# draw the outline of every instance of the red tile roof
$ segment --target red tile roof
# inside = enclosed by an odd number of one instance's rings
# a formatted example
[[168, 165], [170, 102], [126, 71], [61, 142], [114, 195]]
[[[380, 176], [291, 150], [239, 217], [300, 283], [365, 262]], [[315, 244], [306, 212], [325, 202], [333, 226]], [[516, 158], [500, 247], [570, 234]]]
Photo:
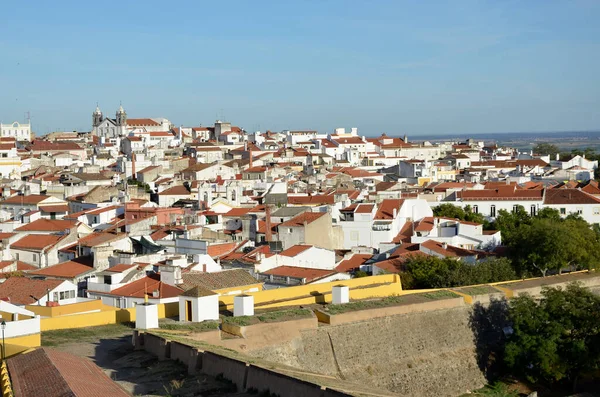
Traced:
[[299, 267], [291, 266], [280, 266], [262, 273], [260, 274], [269, 275], [283, 277], [287, 277], [305, 279], [305, 283], [309, 283], [338, 273], [334, 270], [328, 270], [308, 268]]
[[555, 205], [578, 204], [593, 204], [597, 205], [600, 203], [600, 199], [585, 192], [581, 190], [577, 189], [550, 189], [546, 191], [544, 199], [544, 204]]
[[53, 246], [66, 236], [61, 235], [43, 234], [30, 234], [16, 241], [11, 244], [11, 248], [25, 250], [40, 251]]
[[161, 125], [157, 122], [149, 118], [140, 118], [136, 119], [127, 119], [126, 122], [128, 126], [159, 126]]
[[0, 284], [0, 300], [8, 299], [8, 301], [14, 304], [22, 305], [33, 304], [46, 295], [49, 288], [50, 292], [64, 282], [64, 280], [48, 279], [45, 280], [31, 279], [23, 277], [10, 277], [4, 282]]
[[10, 197], [0, 203], [3, 204], [21, 204], [30, 205], [37, 204], [51, 197], [50, 196], [44, 195], [18, 195], [16, 196]]
[[426, 217], [422, 219], [418, 222], [418, 223], [414, 230], [416, 232], [420, 232], [429, 231], [433, 230], [434, 224], [434, 218], [432, 217]]
[[[132, 282], [122, 287], [113, 290], [107, 294], [116, 296], [120, 296], [142, 298], [146, 296], [150, 298], [156, 299], [171, 298], [179, 296], [183, 291], [183, 289], [161, 282], [159, 274], [153, 274]], [[159, 292], [158, 297], [153, 295], [154, 290]]]
[[239, 217], [245, 215], [250, 212], [250, 210], [253, 208], [232, 208], [231, 210], [226, 213], [223, 214], [223, 216], [232, 217]]
[[105, 271], [117, 273], [120, 273], [130, 269], [137, 266], [136, 264], [117, 264], [117, 265], [110, 267], [109, 268], [104, 270]]
[[509, 186], [500, 187], [496, 189], [472, 190], [464, 190], [457, 193], [460, 198], [464, 201], [500, 200], [514, 200], [518, 201], [525, 200], [542, 200], [544, 192], [543, 190], [534, 189], [532, 190], [516, 189], [516, 187], [508, 185]]
[[305, 212], [298, 215], [291, 219], [280, 224], [279, 227], [298, 227], [303, 226], [305, 222], [309, 224], [319, 219], [327, 213], [321, 212]]
[[404, 202], [404, 199], [383, 199], [379, 206], [374, 219], [379, 220], [390, 220], [394, 219], [394, 208], [398, 214]]
[[219, 257], [229, 253], [234, 250], [237, 246], [237, 243], [233, 242], [232, 243], [216, 244], [212, 244], [208, 246], [207, 250], [207, 254], [212, 257]]
[[68, 212], [69, 208], [67, 204], [58, 204], [54, 205], [43, 205], [39, 206], [39, 209], [44, 212], [50, 213], [55, 212]]
[[375, 205], [373, 204], [360, 204], [356, 209], [354, 212], [355, 213], [372, 213], [373, 209]]
[[281, 252], [280, 255], [284, 256], [293, 257], [313, 247], [312, 245], [294, 245]]
[[78, 258], [78, 259], [61, 263], [30, 272], [32, 275], [56, 278], [72, 279], [93, 271], [94, 269], [89, 258]]
[[288, 196], [288, 203], [290, 204], [301, 205], [306, 204], [311, 205], [315, 205], [334, 204], [335, 200], [334, 195], [313, 195], [311, 196]]
[[46, 348], [39, 348], [32, 352], [26, 353], [10, 358], [7, 362], [15, 396], [33, 396], [56, 397], [72, 396], [99, 397], [123, 397], [130, 396], [113, 381], [96, 365], [89, 359], [76, 356], [67, 352]]
[[343, 260], [336, 266], [335, 270], [338, 272], [349, 272], [359, 268], [362, 265], [374, 256], [370, 254], [354, 254], [351, 258]]
[[174, 195], [191, 196], [191, 193], [185, 186], [181, 185], [177, 185], [179, 186], [174, 186], [159, 193], [159, 197], [161, 195], [165, 196], [168, 195]]
[[70, 220], [53, 220], [49, 219], [41, 218], [15, 229], [15, 231], [21, 232], [28, 231], [60, 232], [64, 232], [65, 230], [70, 229], [69, 230], [77, 226], [81, 222]]

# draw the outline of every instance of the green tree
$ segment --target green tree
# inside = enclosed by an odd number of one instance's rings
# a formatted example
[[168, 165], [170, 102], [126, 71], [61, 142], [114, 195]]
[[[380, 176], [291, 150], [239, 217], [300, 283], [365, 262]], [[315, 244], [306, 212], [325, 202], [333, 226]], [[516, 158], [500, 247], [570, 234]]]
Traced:
[[536, 154], [543, 155], [550, 155], [551, 159], [552, 157], [553, 159], [556, 154], [560, 153], [560, 149], [555, 145], [547, 143], [538, 143], [540, 144], [536, 144], [533, 148], [533, 152]]
[[500, 210], [493, 226], [498, 230], [500, 230], [504, 244], [510, 246], [513, 242], [520, 229], [523, 225], [527, 225], [531, 223], [531, 218], [522, 205], [517, 206], [515, 211], [510, 212], [505, 210]]
[[564, 220], [556, 220], [552, 218], [533, 218], [529, 224], [525, 224], [516, 229], [507, 241], [510, 255], [518, 275], [540, 275], [545, 277], [548, 271], [561, 272], [563, 268], [580, 269], [587, 269], [594, 268], [598, 265], [597, 253], [600, 248], [600, 243], [597, 233], [580, 217], [575, 216]]
[[482, 214], [477, 213], [473, 212], [471, 207], [468, 205], [463, 208], [448, 203], [444, 203], [432, 209], [434, 216], [439, 217], [444, 217], [483, 224], [486, 230], [489, 224], [489, 223]]
[[571, 284], [564, 289], [556, 288], [545, 288], [539, 301], [527, 295], [518, 297], [510, 301], [509, 316], [512, 326], [513, 332], [508, 338], [505, 348], [505, 362], [515, 375], [520, 376], [525, 375], [530, 381], [554, 383], [564, 381], [570, 382], [575, 392], [580, 375], [600, 369], [600, 298], [578, 284]]
[[494, 258], [472, 264], [447, 258], [443, 259], [432, 256], [413, 256], [407, 260], [404, 266], [404, 270], [401, 274], [403, 288], [410, 289], [441, 288], [446, 288], [502, 281], [513, 280], [518, 277], [512, 266], [510, 260], [503, 258]]

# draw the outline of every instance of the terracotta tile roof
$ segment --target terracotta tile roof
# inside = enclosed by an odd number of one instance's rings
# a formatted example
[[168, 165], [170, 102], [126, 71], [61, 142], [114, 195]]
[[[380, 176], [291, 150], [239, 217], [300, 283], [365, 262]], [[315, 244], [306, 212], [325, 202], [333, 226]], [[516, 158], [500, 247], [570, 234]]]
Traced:
[[50, 196], [44, 195], [18, 195], [16, 196], [10, 197], [0, 203], [1, 204], [22, 204], [29, 205], [38, 204], [43, 201], [51, 197]]
[[518, 201], [525, 200], [542, 200], [544, 192], [543, 190], [536, 189], [530, 190], [518, 189], [514, 186], [507, 185], [496, 189], [472, 190], [464, 190], [457, 193], [460, 198], [464, 201], [500, 200], [514, 200]]
[[404, 203], [404, 199], [385, 199], [379, 204], [374, 220], [390, 220], [394, 219], [393, 213], [395, 208], [397, 214], [400, 210], [400, 209]]
[[105, 232], [95, 232], [97, 233], [92, 233], [84, 237], [80, 238], [78, 243], [83, 247], [90, 247], [90, 248], [106, 244], [110, 242], [128, 238], [126, 234], [120, 234], [122, 235]]
[[[146, 296], [153, 299], [173, 298], [178, 296], [184, 291], [181, 288], [164, 283], [160, 281], [160, 274], [152, 274], [130, 283], [122, 287], [113, 290], [107, 294], [117, 296], [143, 298]], [[153, 296], [154, 290], [159, 292], [158, 296]]]
[[125, 123], [129, 126], [159, 126], [161, 125], [157, 122], [149, 118], [139, 118], [135, 119], [127, 119]]
[[0, 270], [4, 271], [5, 268], [11, 265], [16, 264], [16, 270], [19, 271], [24, 271], [28, 272], [29, 271], [38, 269], [38, 268], [34, 266], [21, 261], [15, 261], [9, 260], [7, 261], [0, 261]]
[[85, 150], [80, 146], [73, 142], [51, 142], [47, 141], [36, 140], [27, 148], [32, 151], [62, 151], [81, 150]]
[[359, 268], [362, 265], [374, 256], [370, 254], [354, 254], [351, 258], [343, 260], [334, 268], [338, 272], [349, 272]]
[[355, 213], [372, 213], [373, 209], [376, 206], [373, 204], [360, 204], [356, 209], [354, 212]]
[[43, 205], [39, 206], [39, 209], [44, 212], [50, 213], [55, 212], [68, 212], [69, 208], [67, 204], [59, 204], [55, 205]]
[[294, 245], [281, 252], [280, 255], [284, 256], [293, 257], [313, 247], [312, 245]]
[[[261, 220], [258, 220], [257, 225], [257, 233], [260, 233], [265, 234], [266, 232], [266, 222]], [[272, 233], [276, 233], [278, 232], [277, 227], [281, 224], [277, 223], [273, 223], [272, 221], [271, 225]]]
[[413, 222], [409, 221], [407, 221], [404, 225], [400, 231], [394, 238], [391, 243], [397, 244], [406, 243], [410, 243], [412, 235], [413, 235], [412, 226], [413, 228]]
[[298, 227], [303, 226], [305, 222], [309, 224], [319, 219], [327, 213], [321, 212], [305, 212], [298, 215], [291, 219], [280, 224], [279, 227]]
[[600, 187], [598, 182], [596, 181], [588, 181], [590, 182], [583, 187], [582, 186], [582, 191], [587, 192], [585, 193], [596, 195], [600, 195]]
[[89, 260], [81, 260], [74, 260], [65, 262], [33, 271], [30, 274], [38, 276], [42, 276], [60, 278], [71, 279], [86, 274], [95, 270]]
[[15, 231], [21, 232], [28, 231], [34, 231], [57, 232], [63, 232], [68, 229], [72, 229], [80, 224], [80, 222], [71, 220], [53, 220], [49, 219], [41, 218], [15, 229]]
[[89, 359], [76, 356], [66, 352], [47, 348], [39, 348], [34, 351], [10, 358], [7, 362], [15, 396], [22, 397], [36, 396], [53, 397], [77, 396], [94, 397], [125, 397], [129, 395], [114, 382], [96, 365]]
[[337, 270], [329, 270], [309, 268], [290, 266], [280, 266], [262, 273], [260, 274], [266, 275], [270, 275], [282, 277], [288, 277], [300, 279], [304, 279], [306, 283], [309, 283], [333, 275], [337, 274]]
[[65, 280], [47, 279], [45, 280], [31, 279], [24, 277], [10, 277], [4, 282], [0, 284], [0, 299], [8, 298], [9, 302], [19, 305], [24, 305], [36, 303], [40, 299], [46, 295], [48, 289], [51, 291], [63, 283]]
[[600, 203], [600, 199], [585, 192], [581, 190], [577, 189], [547, 189], [544, 199], [544, 204], [554, 205], [575, 204], [593, 204], [597, 205]]
[[142, 174], [151, 171], [155, 169], [157, 169], [161, 166], [149, 166], [147, 167], [146, 167], [141, 170], [136, 172], [136, 173], [140, 173]]
[[231, 210], [226, 213], [223, 214], [223, 216], [232, 217], [237, 217], [245, 215], [249, 212], [250, 212], [251, 208], [232, 208]]
[[117, 265], [108, 268], [103, 271], [107, 272], [120, 273], [130, 269], [138, 266], [135, 264], [117, 264]]
[[216, 295], [218, 294], [208, 289], [204, 288], [200, 286], [195, 286], [183, 293], [181, 296], [192, 297], [202, 297]]
[[418, 223], [414, 230], [416, 232], [420, 232], [429, 231], [433, 230], [434, 224], [434, 218], [432, 217], [426, 217], [422, 219], [418, 222]]
[[182, 274], [183, 282], [183, 288], [188, 289], [196, 286], [200, 286], [209, 290], [214, 291], [231, 288], [248, 286], [262, 283], [257, 280], [244, 269], [234, 269], [211, 273], [199, 272], [188, 272]]
[[331, 139], [339, 145], [348, 144], [360, 144], [365, 145], [366, 143], [360, 137], [356, 136], [357, 137], [336, 137], [335, 139]]
[[234, 250], [237, 246], [237, 243], [233, 242], [232, 243], [216, 244], [212, 244], [208, 246], [207, 250], [207, 254], [212, 257], [219, 257], [229, 253]]
[[16, 233], [0, 232], [0, 240], [7, 239], [15, 235], [16, 235]]
[[102, 207], [98, 208], [88, 211], [86, 211], [86, 215], [96, 215], [109, 211], [115, 210], [121, 207], [120, 205], [112, 205], [114, 206]]
[[185, 186], [181, 185], [177, 185], [179, 186], [174, 186], [159, 193], [159, 196], [174, 195], [191, 196], [191, 193]]
[[446, 245], [445, 249], [443, 243], [438, 242], [433, 240], [428, 240], [420, 244], [421, 246], [446, 257], [459, 257], [476, 256], [482, 252], [473, 250], [469, 250], [454, 246], [450, 245]]
[[11, 248], [25, 250], [40, 251], [53, 246], [66, 236], [61, 235], [43, 234], [30, 234], [16, 241], [11, 244]]
[[255, 166], [242, 171], [245, 173], [260, 173], [265, 172], [269, 169], [265, 166]]
[[332, 195], [313, 195], [309, 196], [288, 196], [288, 203], [297, 205], [300, 204], [317, 205], [330, 204], [334, 204], [336, 198]]

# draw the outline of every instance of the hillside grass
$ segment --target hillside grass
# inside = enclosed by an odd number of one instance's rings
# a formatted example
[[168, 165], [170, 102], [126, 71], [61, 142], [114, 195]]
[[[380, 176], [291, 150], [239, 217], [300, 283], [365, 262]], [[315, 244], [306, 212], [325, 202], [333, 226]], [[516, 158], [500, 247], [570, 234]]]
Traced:
[[98, 342], [100, 339], [120, 337], [131, 333], [134, 327], [134, 323], [119, 323], [100, 326], [48, 331], [41, 332], [41, 346], [58, 346], [71, 343], [86, 342]]
[[298, 309], [289, 309], [276, 311], [272, 311], [256, 314], [253, 316], [246, 316], [234, 317], [230, 316], [224, 317], [221, 320], [225, 323], [241, 326], [247, 326], [260, 323], [269, 323], [292, 320], [310, 317], [312, 315], [312, 311], [308, 309], [296, 308]]
[[374, 299], [355, 301], [344, 304], [330, 304], [325, 307], [324, 311], [332, 315], [340, 314], [355, 311], [367, 310], [394, 306], [408, 304], [422, 303], [433, 300], [449, 299], [458, 297], [460, 296], [450, 291], [442, 290], [433, 292], [405, 295], [396, 295], [378, 299]]

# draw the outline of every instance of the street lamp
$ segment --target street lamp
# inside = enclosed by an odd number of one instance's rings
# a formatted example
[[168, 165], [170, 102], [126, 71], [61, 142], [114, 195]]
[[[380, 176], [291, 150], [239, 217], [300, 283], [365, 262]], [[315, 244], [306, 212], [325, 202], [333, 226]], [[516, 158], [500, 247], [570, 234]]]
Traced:
[[3, 318], [0, 324], [0, 327], [2, 331], [2, 361], [6, 360], [5, 359], [5, 333], [6, 323], [4, 319]]

